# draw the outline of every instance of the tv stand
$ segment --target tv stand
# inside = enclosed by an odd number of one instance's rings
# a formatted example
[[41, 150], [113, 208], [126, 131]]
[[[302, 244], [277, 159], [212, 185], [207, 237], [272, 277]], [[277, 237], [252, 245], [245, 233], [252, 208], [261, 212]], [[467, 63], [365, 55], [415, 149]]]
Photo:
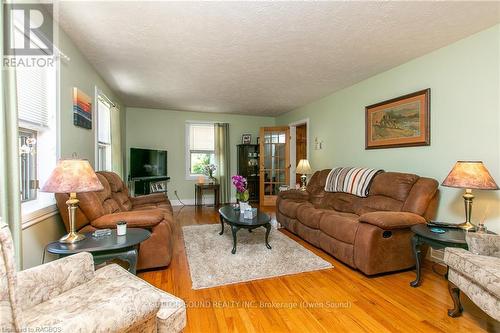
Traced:
[[[145, 195], [153, 193], [167, 193], [167, 184], [171, 177], [165, 176], [154, 176], [150, 177], [137, 177], [129, 179], [129, 187], [131, 191], [131, 196]], [[162, 183], [157, 185], [156, 183]]]

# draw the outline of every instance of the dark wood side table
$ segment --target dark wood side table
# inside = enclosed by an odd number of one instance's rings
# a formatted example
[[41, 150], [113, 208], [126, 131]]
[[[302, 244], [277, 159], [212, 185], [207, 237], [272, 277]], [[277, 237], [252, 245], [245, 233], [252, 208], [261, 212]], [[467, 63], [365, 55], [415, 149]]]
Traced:
[[136, 274], [137, 261], [138, 255], [138, 244], [149, 238], [151, 234], [148, 230], [139, 228], [127, 228], [127, 234], [122, 236], [117, 236], [116, 229], [111, 230], [111, 235], [94, 239], [91, 232], [85, 233], [86, 237], [84, 240], [71, 244], [56, 242], [49, 243], [46, 250], [50, 253], [59, 255], [59, 257], [63, 257], [75, 254], [81, 252], [90, 252], [93, 256], [95, 265], [97, 265], [113, 259], [118, 259], [126, 261], [129, 265], [129, 272]]
[[412, 227], [411, 229], [415, 234], [412, 239], [412, 245], [416, 263], [416, 279], [409, 284], [413, 287], [418, 287], [421, 282], [421, 267], [422, 263], [421, 252], [421, 245], [427, 244], [434, 249], [442, 249], [446, 247], [455, 247], [468, 249], [465, 237], [466, 233], [463, 229], [453, 228], [440, 228], [445, 230], [445, 233], [433, 233], [426, 224], [419, 224]]
[[197, 206], [201, 206], [202, 204], [202, 198], [203, 192], [209, 191], [213, 191], [214, 195], [214, 207], [218, 207], [220, 203], [220, 195], [219, 197], [220, 185], [218, 184], [217, 184], [195, 183], [195, 205]]

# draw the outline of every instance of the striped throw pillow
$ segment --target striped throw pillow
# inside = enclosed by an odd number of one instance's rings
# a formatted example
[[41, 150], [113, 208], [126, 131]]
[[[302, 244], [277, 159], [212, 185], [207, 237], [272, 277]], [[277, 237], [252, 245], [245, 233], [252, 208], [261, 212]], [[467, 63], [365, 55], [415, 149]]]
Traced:
[[384, 170], [378, 169], [344, 167], [340, 167], [331, 170], [326, 180], [325, 191], [330, 192], [340, 192], [349, 193], [361, 197], [367, 197], [371, 183], [374, 177]]

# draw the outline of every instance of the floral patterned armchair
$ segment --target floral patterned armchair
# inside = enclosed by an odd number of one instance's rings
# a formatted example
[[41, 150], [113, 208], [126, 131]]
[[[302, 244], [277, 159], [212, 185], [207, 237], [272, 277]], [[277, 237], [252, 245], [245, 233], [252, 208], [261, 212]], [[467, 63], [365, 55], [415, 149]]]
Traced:
[[448, 311], [448, 315], [452, 317], [460, 316], [463, 310], [460, 301], [460, 291], [464, 292], [476, 305], [493, 318], [500, 321], [500, 235], [476, 233], [468, 233], [466, 237], [469, 250], [454, 248], [445, 248], [444, 262], [449, 266], [448, 276], [449, 290], [454, 303], [454, 308]]
[[117, 265], [109, 265], [95, 272], [92, 256], [88, 253], [81, 253], [16, 273], [14, 266], [14, 256], [10, 231], [6, 225], [0, 223], [0, 332], [7, 332], [141, 332], [180, 332], [185, 327], [186, 321], [185, 305], [183, 301], [152, 286]]

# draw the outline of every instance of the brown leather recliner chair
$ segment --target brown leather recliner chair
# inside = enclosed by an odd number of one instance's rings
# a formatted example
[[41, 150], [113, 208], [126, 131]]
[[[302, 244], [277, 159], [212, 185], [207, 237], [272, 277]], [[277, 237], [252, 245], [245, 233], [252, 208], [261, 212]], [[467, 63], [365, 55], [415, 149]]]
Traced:
[[276, 212], [277, 220], [287, 229], [312, 244], [322, 249], [348, 265], [369, 275], [406, 269], [415, 265], [411, 244], [412, 233], [410, 229], [414, 224], [424, 223], [434, 217], [436, 211], [438, 198], [438, 184], [436, 180], [406, 173], [384, 172], [375, 176], [369, 190], [368, 196], [364, 198], [345, 193], [333, 193], [324, 191], [326, 179], [330, 169], [315, 172], [305, 191], [292, 190], [279, 193]]
[[[170, 202], [165, 194], [154, 194], [136, 197], [130, 197], [127, 187], [118, 175], [112, 172], [98, 172], [96, 173], [104, 188], [102, 191], [77, 194], [80, 202], [76, 215], [75, 228], [80, 232], [91, 232], [97, 229], [116, 228], [117, 221], [126, 221], [128, 227], [134, 227], [148, 229], [151, 233], [151, 237], [139, 245], [139, 251], [137, 269], [144, 269], [168, 266], [171, 260], [173, 247], [172, 240], [174, 227], [172, 208]], [[65, 202], [69, 198], [69, 194], [56, 194], [57, 204], [67, 231], [69, 228], [69, 220], [67, 206]]]

